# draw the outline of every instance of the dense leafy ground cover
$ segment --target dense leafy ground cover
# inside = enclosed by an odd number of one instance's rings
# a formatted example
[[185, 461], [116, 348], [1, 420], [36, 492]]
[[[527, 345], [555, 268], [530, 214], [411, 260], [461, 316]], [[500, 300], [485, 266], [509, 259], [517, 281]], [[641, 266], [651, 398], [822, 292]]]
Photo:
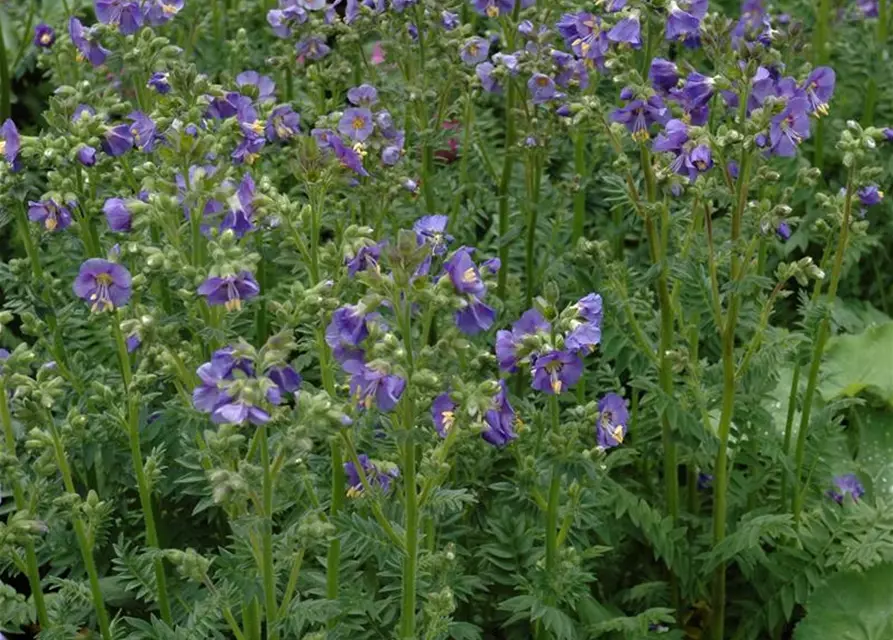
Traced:
[[0, 2], [0, 429], [0, 630], [11, 637], [196, 639], [533, 638], [891, 639], [893, 582], [893, 425], [891, 229], [883, 188], [889, 182], [893, 117], [887, 0], [715, 3], [704, 0], [472, 0], [94, 0]]

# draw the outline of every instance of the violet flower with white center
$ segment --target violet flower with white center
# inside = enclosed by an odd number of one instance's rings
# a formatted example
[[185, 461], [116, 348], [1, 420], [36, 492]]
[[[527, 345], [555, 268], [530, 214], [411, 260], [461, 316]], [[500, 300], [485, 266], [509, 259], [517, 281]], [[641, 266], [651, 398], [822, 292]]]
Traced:
[[300, 131], [300, 115], [289, 105], [279, 105], [271, 113], [268, 119], [265, 130], [265, 134], [268, 140], [272, 142], [279, 141], [285, 141], [295, 137]]
[[76, 17], [71, 17], [69, 21], [69, 34], [72, 42], [78, 51], [77, 58], [78, 61], [88, 60], [94, 66], [99, 66], [103, 64], [110, 52], [95, 40], [92, 30], [85, 30], [81, 22]]
[[436, 397], [432, 403], [431, 412], [433, 423], [438, 434], [441, 438], [445, 438], [455, 422], [455, 411], [456, 405], [448, 393], [443, 393]]
[[275, 90], [276, 86], [273, 80], [268, 76], [259, 74], [257, 71], [250, 70], [241, 73], [237, 75], [235, 81], [240, 90], [250, 87], [257, 93], [256, 101], [260, 103], [267, 102], [271, 102], [275, 100]]
[[461, 61], [470, 67], [487, 60], [489, 53], [489, 43], [486, 39], [476, 36], [466, 40], [460, 51], [460, 57]]
[[338, 124], [338, 131], [344, 136], [360, 142], [365, 141], [373, 133], [374, 127], [372, 113], [366, 108], [348, 108], [344, 113]]
[[[359, 454], [357, 458], [368, 483], [370, 487], [374, 487], [386, 494], [391, 490], [391, 482], [399, 476], [399, 470], [395, 468], [384, 470], [373, 463], [366, 454]], [[356, 498], [364, 494], [364, 486], [360, 474], [352, 460], [343, 464], [347, 487], [347, 497]]]
[[576, 352], [554, 350], [545, 354], [537, 356], [533, 361], [531, 368], [533, 388], [546, 393], [557, 395], [575, 385], [581, 376], [583, 369], [583, 360]]
[[34, 31], [33, 44], [38, 47], [46, 49], [52, 47], [56, 40], [56, 34], [54, 28], [45, 23], [41, 23], [35, 26]]
[[29, 201], [28, 217], [31, 221], [41, 223], [47, 231], [51, 232], [60, 231], [70, 226], [72, 222], [72, 216], [70, 210], [65, 206], [51, 199], [40, 201]]
[[515, 372], [519, 363], [518, 348], [521, 342], [529, 335], [540, 333], [547, 333], [551, 330], [551, 326], [537, 309], [529, 309], [513, 324], [511, 330], [501, 330], [497, 332], [495, 348], [495, 352], [501, 369], [508, 372]]
[[344, 370], [352, 375], [350, 382], [350, 393], [356, 400], [358, 406], [365, 409], [375, 406], [381, 411], [388, 412], [393, 410], [399, 402], [406, 385], [406, 380], [400, 376], [394, 375], [368, 365], [358, 360], [347, 360], [343, 365]]
[[625, 400], [620, 396], [614, 393], [607, 393], [598, 402], [598, 408], [599, 414], [596, 425], [596, 438], [598, 447], [603, 450], [615, 447], [623, 443], [628, 429], [629, 413]]
[[527, 84], [528, 88], [531, 93], [533, 104], [543, 104], [557, 97], [554, 79], [544, 74], [538, 73], [532, 75]]
[[492, 399], [491, 407], [485, 414], [484, 419], [487, 429], [482, 432], [482, 438], [493, 446], [503, 447], [517, 437], [513, 427], [516, 421], [515, 412], [508, 399], [508, 390], [505, 380], [499, 380], [499, 389]]
[[825, 494], [839, 504], [843, 504], [847, 497], [851, 498], [854, 502], [858, 502], [864, 495], [865, 491], [863, 486], [857, 475], [851, 473], [833, 477], [834, 487]]
[[197, 293], [205, 297], [208, 304], [212, 306], [223, 305], [227, 311], [236, 311], [241, 309], [243, 300], [249, 300], [257, 296], [260, 292], [260, 287], [253, 275], [247, 271], [243, 271], [238, 274], [224, 277], [209, 277], [197, 288]]
[[18, 158], [21, 147], [21, 139], [18, 131], [14, 123], [11, 119], [7, 119], [0, 128], [0, 152], [13, 171], [18, 170]]
[[132, 281], [130, 272], [122, 265], [102, 259], [93, 258], [87, 260], [81, 265], [78, 275], [73, 284], [73, 290], [76, 295], [90, 304], [92, 313], [111, 311], [124, 305], [129, 301], [132, 291], [131, 287]]

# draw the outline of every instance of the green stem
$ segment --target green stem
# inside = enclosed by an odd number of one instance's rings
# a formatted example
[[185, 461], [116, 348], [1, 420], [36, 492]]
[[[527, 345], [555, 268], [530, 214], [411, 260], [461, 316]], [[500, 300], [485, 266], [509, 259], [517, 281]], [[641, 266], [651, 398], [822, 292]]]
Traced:
[[513, 169], [515, 152], [514, 148], [516, 134], [513, 114], [515, 97], [515, 88], [510, 78], [507, 83], [507, 89], [505, 111], [505, 134], [504, 157], [502, 173], [498, 189], [498, 232], [499, 256], [502, 266], [498, 272], [497, 289], [499, 298], [505, 303], [508, 269], [508, 253], [509, 247], [506, 239], [509, 229], [509, 188]]
[[574, 166], [575, 172], [578, 182], [573, 202], [572, 248], [576, 246], [579, 239], [583, 237], [584, 230], [585, 216], [586, 191], [584, 187], [584, 182], [586, 178], [586, 161], [585, 154], [586, 138], [584, 130], [581, 128], [577, 133], [574, 140]]
[[[794, 490], [792, 509], [795, 521], [799, 522], [806, 491], [801, 487], [801, 473], [805, 455], [805, 447], [812, 407], [818, 380], [818, 374], [822, 358], [830, 333], [830, 315], [827, 311], [819, 326], [811, 361], [804, 398], [795, 451]], [[849, 170], [841, 230], [835, 254], [829, 287], [826, 296], [826, 303], [829, 307], [835, 300], [841, 274], [845, 252], [848, 241], [849, 229], [855, 186], [855, 166], [851, 166]]]
[[541, 154], [536, 150], [529, 162], [528, 195], [529, 214], [525, 253], [525, 272], [526, 308], [531, 307], [536, 283], [536, 273], [534, 263], [534, 252], [536, 245], [535, 241], [538, 215], [542, 165]]
[[264, 589], [267, 630], [267, 640], [278, 640], [279, 632], [277, 627], [279, 607], [276, 598], [276, 578], [273, 560], [273, 540], [272, 536], [273, 522], [273, 487], [274, 479], [271, 469], [268, 445], [267, 430], [266, 426], [260, 426], [259, 431], [259, 445], [261, 461], [263, 472], [263, 529], [262, 572]]
[[[127, 400], [128, 420], [128, 434], [132, 464], [136, 476], [147, 541], [151, 548], [160, 549], [150, 486], [145, 472], [140, 443], [139, 422], [139, 403], [133, 392], [132, 386], [132, 371], [125, 339], [120, 328], [120, 318], [114, 315], [111, 319], [112, 329], [116, 345]], [[162, 619], [168, 624], [172, 624], [173, 620], [167, 588], [163, 559], [158, 555], [153, 561], [157, 592], [157, 599]]]
[[[72, 517], [74, 529], [85, 567], [87, 572], [91, 596], [101, 635], [104, 640], [112, 640], [108, 613], [106, 609], [99, 581], [99, 576], [93, 553], [93, 545], [89, 539], [83, 522], [79, 514], [73, 512]], [[77, 495], [64, 447], [58, 429], [52, 416], [47, 416], [47, 421], [51, 433], [57, 464], [61, 473], [65, 489], [68, 494]]]
[[[786, 417], [783, 447], [783, 452], [785, 456], [789, 456], [792, 437], [794, 417], [795, 418], [797, 398], [799, 394], [799, 382], [802, 369], [799, 362], [795, 361], [790, 389], [788, 399], [788, 407]], [[782, 475], [781, 484], [781, 499], [783, 504], [787, 504], [788, 484], [788, 475], [786, 472]]]
[[5, 121], [10, 115], [11, 82], [9, 64], [7, 57], [6, 46], [4, 38], [4, 33], [3, 14], [0, 12], [0, 121]]
[[[50, 624], [40, 578], [38, 561], [33, 540], [29, 537], [23, 542], [26, 558], [26, 570], [37, 614], [37, 618], [42, 630], [50, 630]], [[5, 436], [6, 456], [16, 457], [16, 442], [8, 400], [8, 390], [4, 379], [0, 378], [0, 422]], [[17, 474], [13, 474], [12, 487], [16, 509], [20, 512], [29, 510], [23, 487]]]
[[[729, 479], [728, 466], [728, 445], [733, 414], [736, 390], [736, 366], [734, 354], [736, 332], [740, 301], [737, 291], [732, 291], [722, 334], [723, 387], [720, 418], [718, 428], [719, 446], [715, 463], [714, 476], [713, 537], [714, 547], [725, 538], [727, 514], [727, 495]], [[740, 276], [739, 271], [742, 267], [737, 248], [748, 190], [753, 155], [743, 148], [737, 190], [736, 206], [733, 212], [731, 227], [731, 266], [730, 281], [737, 282]], [[724, 640], [726, 592], [726, 563], [720, 563], [716, 568], [713, 590], [713, 615], [711, 628], [713, 640]], [[748, 96], [746, 91], [743, 99], [746, 104]], [[741, 122], [744, 118], [744, 108], [742, 108]]]
[[[814, 66], [828, 63], [829, 53], [827, 44], [829, 31], [831, 12], [831, 0], [819, 0], [815, 35], [813, 44]], [[819, 119], [816, 125], [816, 130], [813, 165], [819, 169], [823, 168], [824, 140], [824, 119]]]
[[[546, 516], [546, 570], [548, 575], [553, 576], [556, 567], [558, 555], [558, 514], [560, 503], [560, 485], [561, 475], [559, 465], [553, 465], [552, 474], [550, 483]], [[552, 434], [557, 434], [559, 430], [560, 420], [559, 394], [552, 394], [549, 399], [551, 419], [551, 426], [550, 430]]]
[[[878, 89], [876, 77], [882, 73], [882, 68], [877, 63], [883, 61], [884, 57], [878, 54], [875, 58], [875, 69], [874, 73], [870, 74], [862, 120], [861, 124], [866, 127], [873, 125], [875, 111], [877, 100], [877, 93]], [[875, 47], [875, 51], [883, 51], [886, 45], [888, 25], [887, 12], [887, 0], [879, 0], [878, 5], [878, 15]]]
[[20, 45], [13, 61], [9, 68], [11, 72], [15, 71], [21, 61], [31, 42], [31, 31], [35, 14], [37, 10], [37, 0], [31, 0], [29, 13], [20, 38]]
[[[405, 541], [406, 551], [403, 564], [401, 623], [401, 640], [415, 640], [416, 606], [416, 572], [418, 556], [419, 516], [416, 474], [416, 462], [415, 445], [411, 438], [407, 437], [403, 446], [403, 472], [405, 488]], [[412, 433], [414, 419], [411, 399], [407, 396], [404, 401], [407, 406], [405, 410], [406, 417], [405, 430], [408, 437]]]

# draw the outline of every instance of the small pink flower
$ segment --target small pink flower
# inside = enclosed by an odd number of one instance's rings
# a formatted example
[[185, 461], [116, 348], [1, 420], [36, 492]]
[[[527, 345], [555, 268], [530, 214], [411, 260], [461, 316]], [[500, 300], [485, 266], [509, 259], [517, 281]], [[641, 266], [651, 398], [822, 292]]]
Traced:
[[385, 53], [383, 48], [380, 42], [376, 42], [373, 47], [371, 56], [371, 60], [372, 64], [377, 65], [381, 64], [385, 62]]

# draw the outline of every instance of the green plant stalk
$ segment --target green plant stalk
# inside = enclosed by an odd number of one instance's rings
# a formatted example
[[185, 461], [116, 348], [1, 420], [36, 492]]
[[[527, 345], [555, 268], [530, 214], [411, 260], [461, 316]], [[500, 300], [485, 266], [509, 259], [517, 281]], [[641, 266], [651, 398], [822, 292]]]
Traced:
[[574, 165], [575, 173], [578, 177], [581, 183], [577, 185], [577, 190], [574, 194], [573, 205], [572, 244], [572, 248], [575, 247], [579, 239], [583, 237], [585, 218], [585, 213], [586, 193], [582, 183], [585, 178], [586, 170], [585, 144], [586, 142], [585, 133], [582, 128], [577, 133], [574, 140]]
[[[126, 393], [128, 416], [128, 436], [132, 463], [137, 481], [140, 503], [143, 514], [147, 542], [153, 549], [160, 549], [150, 487], [145, 473], [143, 457], [141, 452], [139, 428], [139, 405], [131, 390], [132, 380], [132, 371], [125, 339], [120, 328], [120, 318], [116, 315], [110, 318]], [[167, 588], [165, 572], [162, 557], [155, 557], [153, 561], [159, 609], [162, 619], [168, 624], [172, 624], [173, 620]]]
[[[870, 74], [864, 110], [861, 124], [866, 127], [873, 125], [875, 111], [877, 100], [877, 92], [878, 88], [876, 78], [879, 70], [876, 69], [875, 73]], [[883, 51], [887, 41], [888, 33], [887, 0], [878, 0], [878, 16], [875, 46], [877, 51]], [[883, 60], [882, 56], [878, 55], [875, 60]]]
[[3, 17], [0, 13], [0, 121], [5, 121], [10, 115], [11, 84], [9, 64], [3, 32], [4, 30]]
[[[831, 0], [819, 0], [815, 35], [813, 45], [814, 67], [827, 63], [829, 58], [827, 44], [830, 25], [831, 7]], [[814, 157], [813, 165], [819, 169], [823, 167], [824, 133], [824, 119], [819, 119], [816, 126]]]
[[[789, 455], [792, 437], [793, 427], [793, 423], [796, 411], [796, 403], [799, 392], [799, 382], [802, 369], [799, 362], [795, 362], [792, 376], [792, 380], [788, 398], [788, 408], [786, 417], [783, 446], [783, 452], [785, 456]], [[787, 473], [782, 475], [780, 492], [782, 504], [786, 504], [788, 499], [788, 478]]]
[[[818, 380], [818, 374], [822, 358], [830, 333], [830, 317], [827, 313], [819, 325], [809, 370], [797, 438], [795, 453], [794, 476], [794, 493], [792, 501], [792, 511], [796, 522], [799, 522], [805, 496], [805, 492], [801, 485], [801, 474], [805, 456], [805, 448], [812, 407]], [[849, 168], [846, 191], [844, 209], [840, 235], [835, 253], [830, 282], [825, 301], [830, 305], [835, 299], [841, 275], [845, 251], [848, 241], [849, 230], [855, 186], [855, 165]]]
[[[728, 465], [728, 444], [734, 409], [736, 386], [735, 380], [736, 366], [734, 354], [735, 338], [740, 301], [739, 293], [732, 291], [722, 333], [723, 388], [720, 419], [718, 427], [719, 446], [714, 469], [713, 541], [714, 547], [724, 539], [726, 530], [727, 510], [727, 495], [729, 478]], [[736, 247], [740, 232], [748, 192], [753, 155], [742, 148], [736, 203], [732, 218], [731, 231], [731, 270], [730, 277], [733, 282], [738, 280], [742, 266]], [[720, 563], [715, 570], [713, 590], [713, 615], [711, 627], [712, 639], [724, 640], [726, 585], [726, 563]]]
[[[50, 630], [50, 624], [40, 578], [38, 561], [33, 540], [29, 537], [23, 544], [25, 550], [27, 575], [33, 598], [39, 624], [43, 630]], [[0, 422], [5, 436], [6, 454], [16, 458], [16, 445], [5, 380], [0, 377]], [[29, 510], [24, 491], [18, 477], [14, 476], [12, 486], [16, 509], [20, 512]]]
[[528, 202], [530, 210], [528, 220], [528, 225], [525, 252], [525, 291], [526, 309], [532, 306], [533, 294], [536, 282], [534, 263], [534, 255], [539, 203], [542, 167], [542, 159], [539, 152], [534, 152], [533, 158], [529, 159], [528, 194]]
[[[646, 229], [653, 259], [661, 264], [657, 285], [658, 293], [660, 321], [660, 338], [658, 358], [659, 368], [659, 380], [662, 392], [668, 397], [673, 396], [672, 364], [669, 358], [669, 354], [672, 347], [674, 320], [673, 307], [669, 287], [668, 249], [670, 220], [667, 207], [663, 206], [661, 212], [661, 228], [659, 234], [654, 224], [650, 213], [646, 214]], [[672, 427], [667, 412], [663, 411], [661, 416], [662, 434], [662, 444], [664, 451], [664, 477], [667, 508], [675, 523], [679, 517], [679, 487], [677, 471], [677, 450], [672, 434]], [[645, 178], [647, 200], [652, 204], [656, 202], [656, 184], [650, 154], [646, 146], [641, 144], [641, 162]]]
[[[419, 515], [416, 473], [416, 462], [415, 445], [410, 436], [404, 444], [403, 461], [403, 471], [405, 487], [405, 540], [406, 552], [403, 565], [401, 623], [400, 621], [401, 636], [402, 640], [415, 640], [416, 604], [416, 573], [418, 556], [419, 528]], [[405, 410], [406, 420], [404, 427], [408, 433], [413, 429], [414, 415], [411, 399], [407, 396], [405, 400], [406, 406]]]
[[[89, 581], [91, 596], [101, 636], [105, 640], [112, 640], [108, 613], [105, 606], [93, 553], [93, 545], [89, 539], [83, 522], [79, 514], [72, 514], [73, 525]], [[48, 415], [47, 419], [52, 437], [57, 464], [60, 470], [66, 492], [77, 496], [71, 472], [58, 429], [52, 416]]]
[[508, 233], [509, 227], [509, 189], [514, 163], [514, 148], [516, 135], [514, 119], [512, 115], [515, 99], [515, 87], [510, 78], [507, 83], [505, 113], [505, 135], [504, 158], [501, 178], [498, 187], [498, 212], [499, 256], [502, 266], [499, 270], [497, 280], [497, 289], [498, 297], [504, 302], [506, 298], [506, 292], [508, 269], [508, 259], [509, 247], [505, 237]]
[[271, 468], [268, 445], [267, 427], [262, 425], [259, 429], [259, 445], [261, 461], [263, 472], [263, 509], [264, 513], [262, 539], [263, 543], [262, 554], [262, 572], [265, 603], [267, 636], [268, 640], [278, 640], [279, 632], [277, 627], [279, 607], [276, 598], [276, 578], [273, 560], [273, 541], [272, 537], [273, 521], [273, 486], [274, 480]]
[[[561, 473], [557, 465], [553, 467], [549, 490], [546, 517], [546, 568], [547, 574], [552, 575], [556, 567], [558, 555], [558, 514], [560, 503]], [[551, 422], [550, 430], [552, 434], [557, 434], [559, 430], [560, 418], [559, 394], [552, 394], [549, 399]]]
[[20, 39], [20, 45], [11, 65], [8, 67], [11, 72], [15, 71], [32, 41], [29, 35], [32, 31], [33, 20], [37, 9], [37, 0], [31, 0], [29, 13]]
[[459, 169], [461, 190], [455, 195], [451, 223], [458, 219], [460, 205], [463, 200], [466, 202], [470, 199], [471, 194], [470, 189], [471, 184], [468, 178], [468, 161], [472, 151], [473, 130], [474, 118], [474, 104], [471, 89], [466, 94], [465, 100], [463, 139], [459, 161], [460, 165]]

